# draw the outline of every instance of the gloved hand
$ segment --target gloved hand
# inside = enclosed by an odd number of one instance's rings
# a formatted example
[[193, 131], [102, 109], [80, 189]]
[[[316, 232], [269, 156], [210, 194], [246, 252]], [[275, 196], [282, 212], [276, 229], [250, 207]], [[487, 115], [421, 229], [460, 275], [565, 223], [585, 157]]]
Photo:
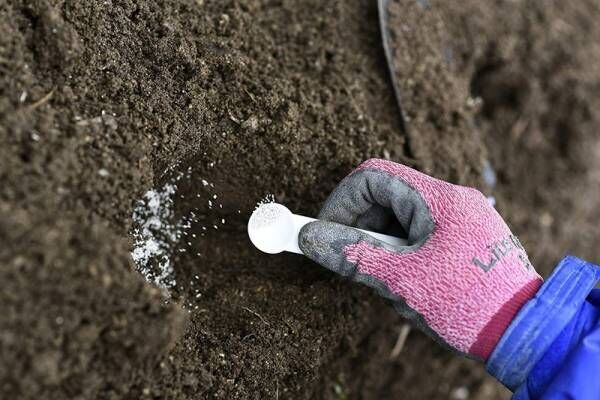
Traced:
[[[439, 342], [473, 358], [486, 360], [518, 310], [537, 292], [542, 280], [530, 263], [523, 247], [482, 193], [475, 189], [451, 184], [428, 176], [405, 166], [388, 161], [373, 159], [363, 163], [339, 184], [324, 205], [317, 221], [307, 224], [300, 232], [299, 245], [304, 254], [330, 270], [377, 289], [380, 294], [391, 300], [398, 311]], [[394, 234], [402, 233], [408, 240], [408, 246], [391, 247], [352, 227]]]

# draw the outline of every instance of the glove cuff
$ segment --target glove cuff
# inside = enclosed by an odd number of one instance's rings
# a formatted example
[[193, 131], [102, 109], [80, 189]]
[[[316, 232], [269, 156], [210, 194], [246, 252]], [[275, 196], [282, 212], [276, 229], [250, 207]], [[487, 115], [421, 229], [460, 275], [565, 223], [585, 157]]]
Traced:
[[484, 327], [478, 335], [477, 339], [470, 349], [468, 353], [473, 356], [484, 361], [488, 359], [500, 339], [512, 321], [523, 305], [534, 297], [542, 283], [538, 278], [529, 282], [524, 286], [507, 302], [503, 305]]

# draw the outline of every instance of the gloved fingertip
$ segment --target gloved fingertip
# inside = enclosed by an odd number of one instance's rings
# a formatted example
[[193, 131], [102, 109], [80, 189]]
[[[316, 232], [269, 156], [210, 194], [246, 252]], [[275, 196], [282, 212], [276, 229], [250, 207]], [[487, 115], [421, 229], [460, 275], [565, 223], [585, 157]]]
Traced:
[[346, 259], [345, 250], [349, 245], [355, 244], [362, 240], [366, 239], [368, 236], [357, 229], [336, 223], [327, 221], [314, 221], [304, 226], [301, 230], [299, 234], [298, 244], [303, 253], [309, 258], [323, 266], [331, 270], [344, 276], [353, 276], [357, 267]]
[[322, 226], [323, 221], [313, 221], [303, 226], [299, 232], [298, 241], [299, 248], [302, 250], [305, 255], [308, 255], [318, 251], [318, 247], [323, 244], [323, 234], [324, 230]]

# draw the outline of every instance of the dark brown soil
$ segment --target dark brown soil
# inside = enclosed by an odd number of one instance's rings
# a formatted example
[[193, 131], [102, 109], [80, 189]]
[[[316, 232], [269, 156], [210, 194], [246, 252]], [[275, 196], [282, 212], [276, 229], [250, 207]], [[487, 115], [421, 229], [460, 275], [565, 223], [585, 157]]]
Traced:
[[562, 256], [571, 253], [596, 262], [600, 261], [600, 252], [598, 248], [600, 211], [597, 206], [599, 196], [598, 173], [600, 149], [600, 71], [597, 67], [600, 57], [600, 27], [592, 21], [600, 14], [600, 3], [590, 0], [572, 3], [558, 1], [540, 2], [496, 2], [493, 7], [482, 6], [477, 0], [461, 2], [460, 7], [437, 1], [453, 41], [454, 63], [459, 74], [470, 77], [472, 94], [482, 100], [482, 108], [477, 118], [498, 177], [497, 197], [498, 207], [525, 245], [537, 269], [547, 274]]
[[[597, 122], [597, 34], [593, 23], [599, 13], [589, 0], [572, 5], [555, 2], [541, 8], [526, 2], [483, 6], [474, 0], [456, 9], [431, 2], [436, 15], [420, 12], [408, 0], [397, 4], [393, 30], [410, 32], [414, 47], [398, 32], [397, 58], [410, 49], [410, 60], [395, 65], [398, 77], [403, 79], [403, 106], [411, 120], [403, 134], [380, 41], [376, 5], [371, 1], [236, 1], [170, 0], [141, 2], [119, 1], [8, 0], [0, 4], [0, 271], [2, 313], [0, 317], [0, 393], [2, 398], [159, 399], [223, 398], [432, 399], [460, 398], [467, 390], [474, 399], [504, 398], [507, 394], [471, 361], [457, 359], [414, 331], [401, 354], [394, 361], [389, 358], [403, 321], [369, 290], [351, 285], [295, 255], [266, 256], [251, 248], [245, 234], [245, 220], [256, 202], [270, 192], [297, 211], [313, 215], [336, 182], [361, 160], [374, 156], [405, 162], [437, 176], [461, 183], [478, 183], [488, 151], [498, 174], [497, 197], [501, 208], [544, 272], [565, 248], [594, 260], [596, 180]], [[168, 300], [137, 273], [129, 254], [132, 208], [146, 190], [163, 185], [174, 173], [192, 171], [178, 189], [176, 209], [182, 214], [194, 209], [199, 219], [188, 231], [198, 237], [171, 257], [177, 281]], [[201, 178], [212, 182], [223, 208], [209, 209]], [[224, 217], [228, 223], [202, 236], [205, 221]], [[450, 63], [433, 50], [447, 43], [454, 51]]]
[[473, 124], [477, 104], [470, 94], [469, 79], [456, 73], [450, 59], [450, 38], [440, 12], [434, 7], [426, 7], [420, 1], [392, 0], [387, 3], [393, 68], [401, 99], [401, 106], [406, 123], [407, 134], [411, 152], [417, 161], [417, 167], [426, 173], [444, 177], [445, 179], [464, 184], [477, 185], [476, 178], [480, 176], [485, 159], [485, 154], [481, 138]]

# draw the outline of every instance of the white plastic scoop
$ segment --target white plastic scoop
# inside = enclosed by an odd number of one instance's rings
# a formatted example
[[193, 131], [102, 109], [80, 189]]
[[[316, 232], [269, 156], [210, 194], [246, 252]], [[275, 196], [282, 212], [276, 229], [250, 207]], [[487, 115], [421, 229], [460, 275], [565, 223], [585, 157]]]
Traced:
[[[259, 206], [253, 213], [250, 218], [248, 225], [248, 233], [251, 241], [258, 249], [266, 253], [275, 254], [285, 251], [299, 254], [303, 254], [298, 245], [298, 236], [302, 227], [308, 223], [316, 220], [316, 219], [294, 214], [286, 207], [277, 203], [266, 203]], [[396, 237], [364, 230], [359, 229], [375, 238], [393, 246], [405, 246], [407, 242], [403, 239]]]

